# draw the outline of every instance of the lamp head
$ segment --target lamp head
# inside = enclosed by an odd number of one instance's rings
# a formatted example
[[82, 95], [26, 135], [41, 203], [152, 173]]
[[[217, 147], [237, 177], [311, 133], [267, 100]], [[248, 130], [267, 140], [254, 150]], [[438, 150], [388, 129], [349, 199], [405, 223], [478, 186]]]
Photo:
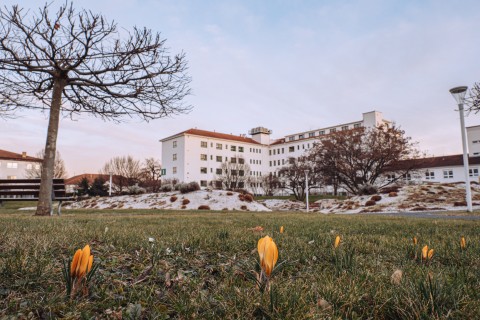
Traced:
[[454, 98], [457, 102], [457, 104], [462, 104], [464, 103], [464, 99], [468, 88], [467, 86], [461, 86], [457, 87], [450, 89], [450, 92]]

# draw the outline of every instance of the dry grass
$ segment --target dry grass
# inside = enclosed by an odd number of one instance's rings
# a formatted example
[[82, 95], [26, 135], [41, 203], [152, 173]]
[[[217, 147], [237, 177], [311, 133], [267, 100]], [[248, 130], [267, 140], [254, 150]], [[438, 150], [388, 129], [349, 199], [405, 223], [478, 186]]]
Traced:
[[[385, 217], [318, 215], [296, 213], [208, 212], [169, 212], [153, 210], [96, 211], [92, 210], [67, 211], [62, 217], [39, 218], [11, 209], [0, 209], [0, 316], [43, 318], [81, 318], [206, 319], [338, 319], [448, 319], [480, 319], [480, 247], [479, 222], [454, 220], [431, 220]], [[74, 300], [66, 300], [61, 274], [62, 260], [71, 257], [75, 250], [87, 243], [92, 247], [98, 269], [95, 284], [88, 296]], [[273, 237], [279, 248], [279, 262], [287, 261], [273, 279], [272, 295], [260, 293], [248, 276], [250, 270], [258, 269], [255, 249], [258, 238], [267, 234]], [[413, 258], [416, 251], [410, 241], [414, 235], [419, 239], [418, 249], [427, 244], [436, 251], [430, 264], [426, 265]], [[343, 236], [338, 252], [332, 249], [336, 234]], [[462, 252], [458, 247], [461, 235], [467, 238], [467, 250]], [[252, 231], [254, 226], [264, 226], [264, 232]], [[285, 226], [285, 234], [277, 233], [281, 225]], [[147, 240], [155, 237], [153, 244]], [[394, 271], [398, 275], [392, 280]]]

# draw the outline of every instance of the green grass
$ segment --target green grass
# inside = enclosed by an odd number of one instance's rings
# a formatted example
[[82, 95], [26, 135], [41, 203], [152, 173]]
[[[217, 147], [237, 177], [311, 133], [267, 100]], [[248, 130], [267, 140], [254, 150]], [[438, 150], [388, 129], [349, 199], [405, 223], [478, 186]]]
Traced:
[[[479, 221], [413, 219], [354, 215], [329, 215], [294, 213], [206, 212], [170, 212], [150, 210], [97, 211], [93, 210], [65, 210], [62, 217], [34, 217], [32, 212], [20, 212], [16, 210], [18, 203], [11, 203], [0, 209], [0, 316], [25, 317], [48, 319], [58, 318], [83, 319], [99, 318], [162, 319], [324, 319], [480, 319], [480, 246]], [[63, 260], [70, 259], [77, 248], [82, 248], [86, 243], [90, 243], [98, 270], [89, 294], [67, 301], [61, 272]], [[256, 247], [257, 239], [267, 234], [273, 237], [279, 248], [279, 262], [287, 261], [274, 277], [271, 294], [261, 293], [248, 275], [258, 269]], [[412, 259], [413, 249], [410, 238], [415, 235], [419, 241], [418, 251], [425, 243], [436, 251], [428, 266]], [[395, 269], [403, 270], [403, 279], [399, 285], [392, 284], [390, 278]], [[337, 233], [343, 238], [339, 249], [334, 251], [332, 244]], [[467, 250], [463, 252], [458, 248], [461, 235], [467, 238]], [[255, 232], [250, 229], [258, 225], [263, 226], [265, 232]], [[285, 234], [277, 233], [281, 225], [285, 225]], [[149, 237], [155, 238], [154, 246], [148, 241]]]

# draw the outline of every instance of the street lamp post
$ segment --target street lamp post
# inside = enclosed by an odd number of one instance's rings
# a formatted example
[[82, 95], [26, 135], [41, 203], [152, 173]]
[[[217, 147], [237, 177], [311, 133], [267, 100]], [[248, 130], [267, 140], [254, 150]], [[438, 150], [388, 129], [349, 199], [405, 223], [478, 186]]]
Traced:
[[112, 177], [113, 173], [111, 172], [110, 171], [109, 184], [109, 194], [110, 198], [112, 194]]
[[470, 185], [469, 174], [468, 149], [467, 149], [466, 132], [464, 118], [464, 101], [467, 90], [467, 86], [461, 86], [450, 89], [450, 92], [453, 96], [458, 104], [460, 115], [461, 130], [463, 150], [463, 157], [465, 180], [466, 195], [467, 209], [468, 213], [473, 211], [472, 206], [472, 201]]
[[306, 178], [305, 182], [306, 194], [306, 211], [309, 212], [309, 197], [308, 180], [308, 176], [309, 170], [304, 170], [305, 174], [305, 178]]

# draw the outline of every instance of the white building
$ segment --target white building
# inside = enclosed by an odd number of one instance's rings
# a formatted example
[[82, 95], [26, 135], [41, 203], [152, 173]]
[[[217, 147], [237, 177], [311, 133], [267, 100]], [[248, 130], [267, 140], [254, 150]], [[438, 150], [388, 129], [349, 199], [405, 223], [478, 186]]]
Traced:
[[25, 151], [19, 154], [3, 150], [0, 150], [0, 179], [25, 179], [26, 177], [27, 170], [34, 168], [40, 169], [41, 159], [32, 157], [27, 155]]
[[[419, 169], [408, 176], [405, 180], [415, 182], [432, 182], [443, 183], [460, 182], [465, 181], [465, 176], [463, 162], [463, 154], [457, 154], [455, 155], [451, 155], [432, 157], [423, 159]], [[466, 128], [467, 134], [467, 141], [469, 157], [469, 181], [479, 183], [480, 161], [480, 126], [472, 126]]]
[[369, 128], [382, 125], [391, 125], [391, 122], [384, 119], [382, 113], [377, 111], [363, 113], [362, 120], [337, 125], [319, 129], [290, 134], [280, 139], [270, 140], [271, 130], [259, 126], [249, 131], [249, 135], [234, 135], [196, 129], [190, 129], [162, 139], [162, 179], [174, 179], [184, 182], [197, 181], [203, 188], [215, 182], [222, 171], [221, 167], [223, 162], [232, 163], [244, 162], [249, 165], [251, 177], [260, 177], [275, 171], [285, 165], [290, 157], [298, 157], [313, 147], [315, 141], [323, 136], [336, 131], [347, 130], [362, 127]]

